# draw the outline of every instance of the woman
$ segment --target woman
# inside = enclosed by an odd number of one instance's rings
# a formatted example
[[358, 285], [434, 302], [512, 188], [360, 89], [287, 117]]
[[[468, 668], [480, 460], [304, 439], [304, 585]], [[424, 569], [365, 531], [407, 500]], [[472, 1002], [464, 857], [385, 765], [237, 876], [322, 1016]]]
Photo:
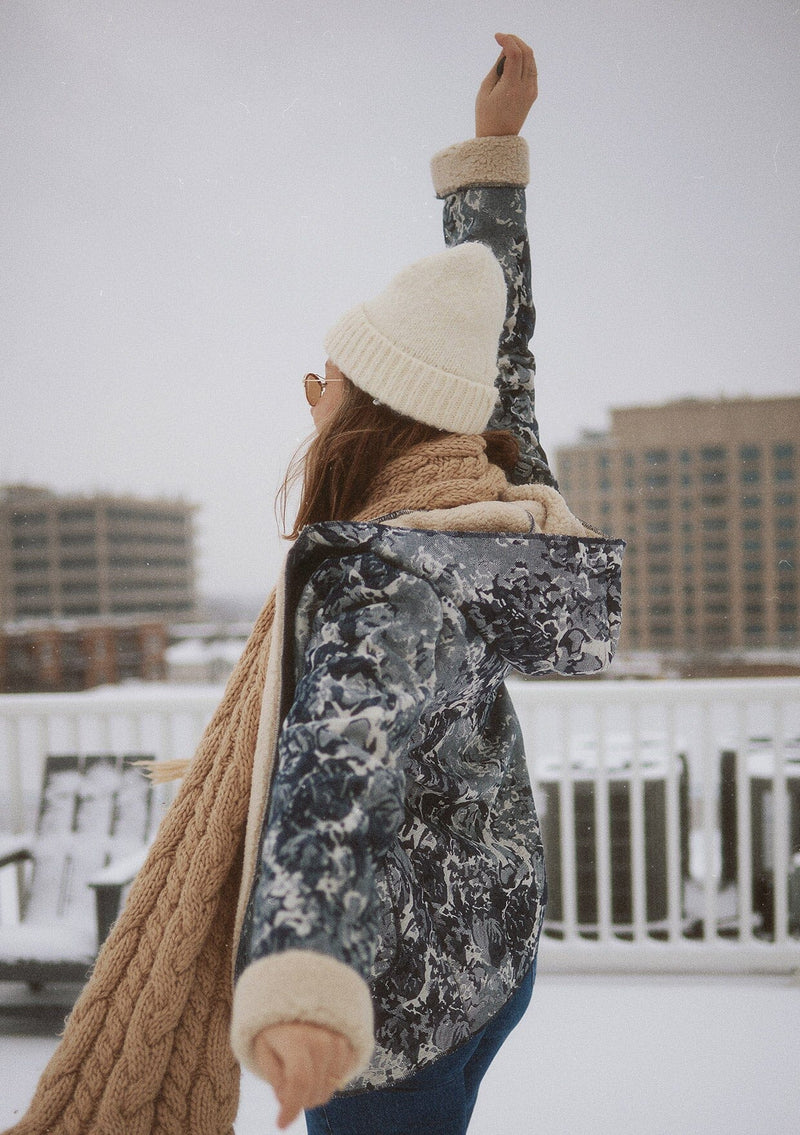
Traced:
[[[304, 380], [318, 434], [306, 458], [304, 488], [284, 585], [288, 622], [279, 731], [271, 791], [253, 808], [247, 847], [233, 1023], [234, 1050], [241, 1061], [275, 1086], [285, 1127], [306, 1107], [308, 1133], [404, 1133], [415, 1129], [454, 1135], [466, 1131], [483, 1072], [530, 1000], [545, 893], [541, 844], [517, 724], [502, 681], [508, 670], [576, 672], [601, 665], [588, 609], [567, 635], [542, 618], [541, 531], [595, 537], [570, 515], [554, 488], [533, 415], [533, 360], [526, 347], [534, 326], [524, 217], [525, 147], [517, 135], [538, 90], [533, 52], [514, 36], [497, 35], [503, 56], [479, 89], [475, 140], [437, 155], [432, 166], [438, 196], [444, 196], [447, 251], [403, 271], [380, 296], [348, 313], [328, 334], [325, 375]], [[548, 547], [549, 566], [575, 552], [575, 539]], [[573, 599], [551, 569], [556, 607]], [[592, 539], [594, 553], [608, 560], [608, 544]]]
[[438, 195], [444, 198], [446, 251], [405, 269], [377, 298], [349, 313], [329, 332], [325, 376], [305, 378], [318, 433], [306, 459], [300, 511], [284, 574], [260, 617], [134, 885], [15, 1135], [218, 1135], [231, 1132], [238, 1101], [238, 1060], [275, 1085], [284, 1127], [305, 1107], [309, 1133], [464, 1133], [483, 1073], [530, 998], [545, 897], [543, 856], [519, 730], [503, 681], [510, 667], [526, 673], [591, 673], [608, 664], [618, 635], [621, 545], [587, 529], [565, 508], [541, 448], [533, 410], [532, 307], [524, 202], [528, 150], [517, 134], [537, 93], [532, 50], [513, 36], [497, 36], [503, 56], [479, 89], [475, 139], [437, 155], [432, 166]]

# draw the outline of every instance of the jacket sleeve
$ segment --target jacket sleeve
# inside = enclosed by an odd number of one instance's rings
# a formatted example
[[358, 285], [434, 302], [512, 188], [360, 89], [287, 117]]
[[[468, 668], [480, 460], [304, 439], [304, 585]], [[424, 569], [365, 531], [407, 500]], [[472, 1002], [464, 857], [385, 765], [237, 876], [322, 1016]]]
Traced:
[[535, 311], [532, 299], [530, 253], [526, 222], [525, 186], [528, 180], [528, 150], [526, 142], [518, 136], [474, 138], [437, 153], [430, 164], [437, 197], [444, 199], [443, 223], [446, 246], [477, 240], [489, 246], [503, 268], [508, 294], [506, 319], [498, 350], [498, 402], [488, 428], [510, 430], [520, 443], [520, 458], [510, 478], [516, 484], [543, 483], [558, 488], [540, 441], [534, 403], [535, 360], [528, 346], [534, 331]]
[[372, 556], [366, 575], [361, 557], [327, 561], [307, 585], [319, 600], [306, 608], [315, 609], [299, 667], [293, 702], [281, 730], [269, 809], [262, 833], [259, 864], [241, 942], [247, 964], [235, 987], [232, 1035], [235, 1055], [252, 1070], [252, 1043], [261, 1028], [280, 1021], [299, 1020], [325, 1025], [347, 1036], [356, 1051], [359, 1072], [367, 1064], [373, 1046], [371, 1001], [367, 984], [381, 934], [383, 908], [377, 887], [381, 863], [403, 820], [405, 793], [403, 755], [433, 686], [435, 650], [441, 623], [441, 605], [430, 584], [409, 573], [402, 573]]

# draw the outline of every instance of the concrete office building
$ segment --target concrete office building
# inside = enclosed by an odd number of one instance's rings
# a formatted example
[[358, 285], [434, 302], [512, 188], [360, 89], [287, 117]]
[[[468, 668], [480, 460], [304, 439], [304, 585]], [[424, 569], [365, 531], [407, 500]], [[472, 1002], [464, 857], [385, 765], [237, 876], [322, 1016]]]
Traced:
[[182, 500], [144, 499], [106, 495], [61, 495], [44, 488], [13, 485], [0, 488], [0, 624], [32, 619], [86, 619], [122, 616], [154, 616], [165, 621], [190, 618], [196, 610], [193, 517], [195, 507]]
[[578, 443], [558, 449], [555, 461], [562, 491], [574, 512], [589, 523], [628, 542], [623, 572], [623, 626], [620, 649], [715, 654], [772, 650], [796, 650], [800, 647], [798, 538], [800, 526], [800, 396], [763, 399], [684, 400], [666, 404], [611, 410], [611, 429], [606, 433], [585, 433]]

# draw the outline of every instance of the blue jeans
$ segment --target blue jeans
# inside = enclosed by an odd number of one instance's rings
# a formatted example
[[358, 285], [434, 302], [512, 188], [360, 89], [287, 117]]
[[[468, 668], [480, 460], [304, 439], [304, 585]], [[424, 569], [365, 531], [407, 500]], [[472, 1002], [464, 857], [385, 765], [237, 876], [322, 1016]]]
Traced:
[[452, 1052], [391, 1088], [370, 1090], [356, 1095], [333, 1099], [327, 1105], [305, 1112], [308, 1135], [453, 1135], [465, 1135], [476, 1101], [481, 1080], [505, 1039], [522, 1017], [531, 999], [536, 967], [535, 961], [521, 984], [503, 1008], [482, 1030]]

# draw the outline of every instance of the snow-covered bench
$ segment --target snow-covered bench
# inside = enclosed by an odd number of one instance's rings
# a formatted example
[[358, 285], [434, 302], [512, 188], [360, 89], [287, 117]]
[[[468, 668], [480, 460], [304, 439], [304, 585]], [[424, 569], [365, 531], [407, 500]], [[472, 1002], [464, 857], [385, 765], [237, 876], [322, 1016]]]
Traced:
[[24, 981], [35, 987], [53, 981], [84, 981], [98, 949], [119, 911], [124, 890], [142, 864], [156, 821], [152, 786], [135, 763], [146, 755], [52, 756], [46, 757], [36, 830], [28, 837], [0, 835], [0, 877], [6, 885], [0, 887], [0, 980]]

